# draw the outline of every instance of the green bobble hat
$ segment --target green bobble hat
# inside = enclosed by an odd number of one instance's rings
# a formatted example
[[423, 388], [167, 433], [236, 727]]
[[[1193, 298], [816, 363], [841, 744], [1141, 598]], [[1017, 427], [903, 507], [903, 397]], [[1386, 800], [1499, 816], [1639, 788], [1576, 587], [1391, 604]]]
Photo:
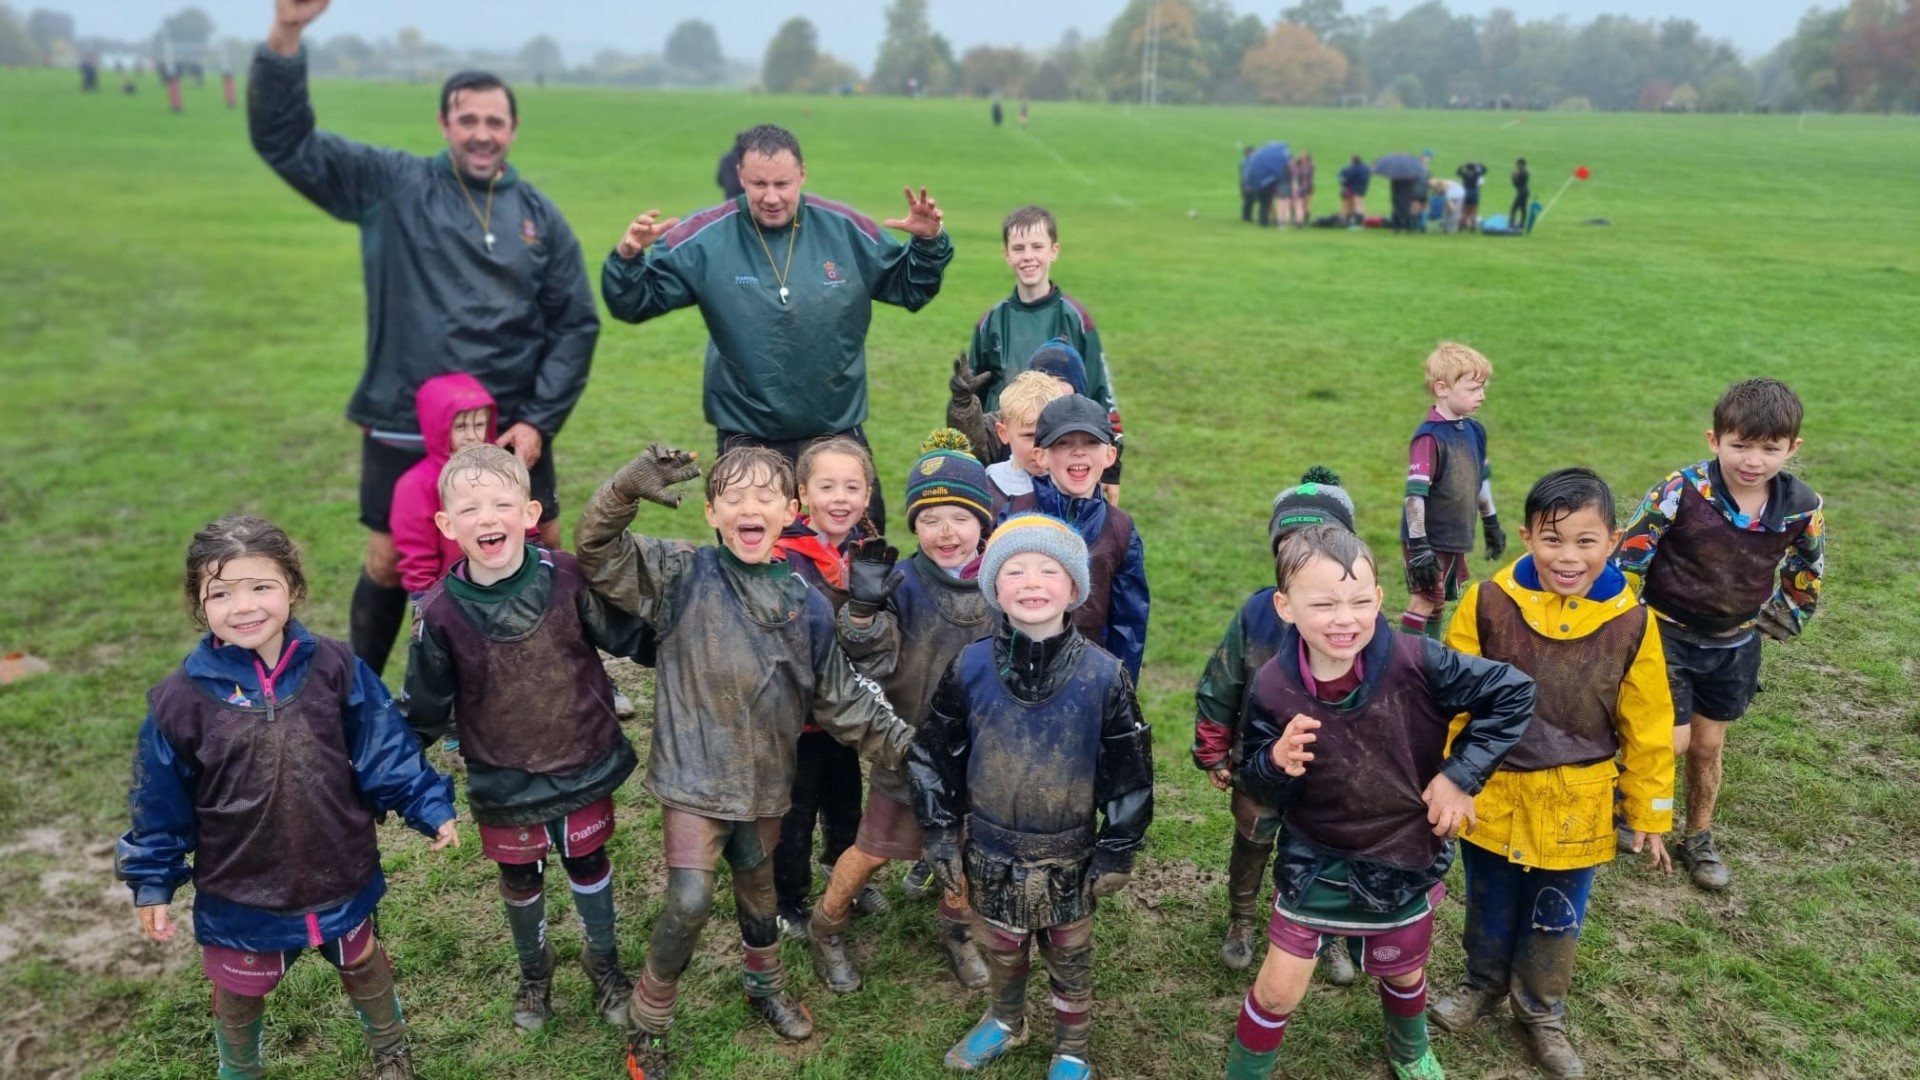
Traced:
[[1311, 525], [1326, 524], [1336, 525], [1350, 532], [1354, 532], [1354, 507], [1350, 496], [1340, 485], [1340, 476], [1323, 466], [1314, 466], [1305, 473], [1299, 485], [1282, 491], [1274, 498], [1269, 528], [1270, 547], [1276, 549], [1286, 535], [1299, 528]]

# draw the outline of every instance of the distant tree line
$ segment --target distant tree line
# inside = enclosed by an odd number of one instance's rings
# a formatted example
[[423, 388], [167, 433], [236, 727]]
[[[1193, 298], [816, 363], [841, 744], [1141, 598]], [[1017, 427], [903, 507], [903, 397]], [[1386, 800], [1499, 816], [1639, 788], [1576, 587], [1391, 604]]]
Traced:
[[[1501, 7], [1482, 17], [1454, 14], [1442, 0], [1430, 0], [1396, 17], [1380, 6], [1355, 15], [1339, 0], [1296, 0], [1271, 25], [1255, 14], [1237, 14], [1227, 0], [1130, 0], [1098, 38], [1071, 32], [1049, 50], [983, 44], [960, 52], [931, 26], [928, 0], [892, 0], [884, 10], [884, 36], [870, 74], [823, 49], [813, 22], [798, 16], [779, 26], [758, 67], [725, 57], [715, 26], [698, 18], [675, 25], [658, 53], [605, 49], [571, 67], [554, 38], [540, 34], [513, 52], [461, 52], [436, 44], [412, 27], [373, 42], [349, 33], [310, 43], [310, 61], [317, 76], [432, 79], [460, 67], [487, 66], [512, 79], [657, 87], [760, 86], [771, 92], [996, 96], [1050, 100], [1139, 101], [1147, 95], [1168, 104], [1225, 103], [1705, 111], [1796, 110], [1920, 112], [1920, 0], [1852, 0], [1844, 7], [1810, 9], [1789, 39], [1751, 63], [1689, 19], [1646, 20], [1605, 15], [1578, 26], [1563, 18], [1524, 21]], [[0, 2], [0, 64], [72, 64], [82, 55], [186, 56], [242, 60], [249, 42], [215, 36], [215, 25], [201, 8], [189, 6], [164, 17], [151, 40], [127, 42], [77, 36], [72, 16], [43, 8], [22, 16]], [[1151, 42], [1155, 57], [1149, 86], [1143, 56]]]

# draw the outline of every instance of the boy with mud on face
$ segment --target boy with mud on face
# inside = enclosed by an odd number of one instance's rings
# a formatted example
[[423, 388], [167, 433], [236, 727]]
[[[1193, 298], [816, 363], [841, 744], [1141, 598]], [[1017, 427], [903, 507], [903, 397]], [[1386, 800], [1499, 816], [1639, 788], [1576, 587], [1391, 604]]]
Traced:
[[1090, 592], [1087, 545], [1070, 525], [1041, 513], [1009, 517], [990, 539], [978, 575], [983, 594], [999, 618], [993, 634], [967, 645], [945, 669], [908, 755], [908, 775], [927, 858], [950, 895], [964, 891], [977, 918], [974, 933], [989, 966], [989, 1010], [945, 1055], [948, 1067], [974, 1071], [1025, 1042], [1029, 944], [1036, 937], [1052, 989], [1056, 1033], [1048, 1080], [1084, 1080], [1093, 1074], [1088, 1057], [1092, 992], [1092, 917], [1096, 901], [1124, 888], [1152, 817], [1152, 735], [1141, 715], [1131, 680], [1120, 661], [1071, 627], [1067, 616]]
[[[1392, 633], [1382, 613], [1375, 557], [1357, 536], [1335, 525], [1313, 525], [1285, 537], [1276, 553], [1275, 611], [1286, 624], [1277, 653], [1257, 672], [1249, 702], [1239, 785], [1281, 812], [1274, 876], [1276, 885], [1265, 960], [1239, 1015], [1226, 1073], [1229, 1080], [1263, 1080], [1270, 1076], [1292, 1013], [1304, 999], [1325, 935], [1362, 938], [1361, 968], [1379, 979], [1388, 1059], [1397, 1080], [1439, 1080], [1445, 1075], [1427, 1043], [1425, 969], [1442, 878], [1454, 859], [1452, 839], [1474, 823], [1474, 798], [1526, 730], [1535, 705], [1532, 679], [1505, 664], [1457, 653], [1424, 636]], [[1462, 712], [1469, 718], [1449, 747], [1449, 723]]]
[[789, 802], [801, 725], [809, 719], [877, 764], [897, 768], [913, 732], [893, 714], [878, 686], [856, 674], [835, 639], [832, 605], [775, 558], [777, 535], [798, 511], [793, 467], [775, 450], [746, 446], [723, 453], [707, 477], [705, 516], [721, 543], [700, 548], [627, 532], [641, 499], [675, 508], [682, 496], [670, 486], [700, 475], [692, 454], [654, 443], [601, 487], [582, 514], [575, 533], [579, 563], [593, 589], [622, 611], [649, 616], [659, 637], [655, 718], [646, 787], [661, 803], [668, 876], [664, 909], [652, 932], [646, 962], [630, 1001], [628, 1075], [635, 1080], [662, 1080], [670, 1066], [665, 1037], [673, 1019], [678, 982], [713, 906], [716, 864], [723, 856], [730, 865], [743, 946], [748, 1005], [784, 1038], [803, 1041], [813, 1033], [811, 1016], [786, 989], [780, 955], [771, 855]]

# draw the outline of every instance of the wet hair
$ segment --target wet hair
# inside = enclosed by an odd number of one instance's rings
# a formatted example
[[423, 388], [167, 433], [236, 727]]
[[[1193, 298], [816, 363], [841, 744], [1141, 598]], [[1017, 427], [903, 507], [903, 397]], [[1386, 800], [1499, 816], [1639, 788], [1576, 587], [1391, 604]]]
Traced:
[[1798, 437], [1803, 415], [1803, 406], [1796, 394], [1781, 381], [1770, 378], [1755, 378], [1732, 384], [1716, 402], [1713, 413], [1713, 430], [1717, 436], [1737, 435], [1757, 440], [1792, 440]]
[[850, 436], [836, 435], [819, 438], [808, 444], [799, 456], [794, 467], [796, 486], [803, 489], [809, 481], [820, 457], [830, 454], [839, 454], [855, 458], [860, 464], [870, 491], [877, 485], [877, 473], [869, 450]]
[[1037, 424], [1039, 416], [1049, 402], [1069, 394], [1054, 377], [1043, 372], [1029, 370], [1022, 372], [1010, 381], [999, 396], [999, 420], [1010, 427], [1030, 419]]
[[1616, 511], [1612, 491], [1605, 481], [1592, 470], [1580, 466], [1553, 471], [1537, 480], [1526, 495], [1523, 519], [1530, 530], [1550, 528], [1572, 514], [1590, 507], [1597, 511], [1610, 528], [1614, 527]]
[[259, 517], [250, 515], [229, 515], [207, 525], [194, 534], [185, 559], [184, 591], [187, 605], [196, 624], [205, 629], [207, 624], [201, 595], [206, 583], [220, 575], [228, 563], [238, 558], [259, 557], [272, 561], [286, 579], [291, 603], [297, 605], [306, 598], [306, 585], [298, 547], [280, 527]]
[[1436, 382], [1453, 383], [1464, 377], [1474, 377], [1483, 381], [1491, 378], [1493, 371], [1491, 363], [1483, 354], [1468, 346], [1455, 342], [1443, 342], [1428, 355], [1424, 363], [1425, 383], [1429, 391]]
[[1013, 211], [1003, 220], [1003, 248], [1006, 244], [1014, 231], [1044, 226], [1050, 241], [1058, 243], [1057, 221], [1049, 210], [1037, 205], [1027, 205]]
[[451, 457], [440, 472], [437, 483], [437, 491], [442, 508], [449, 501], [457, 477], [463, 473], [476, 472], [491, 475], [526, 499], [532, 497], [529, 471], [517, 454], [491, 443], [481, 443], [461, 449]]
[[469, 92], [480, 92], [496, 89], [503, 91], [508, 99], [510, 118], [517, 124], [517, 100], [511, 88], [498, 76], [490, 72], [474, 70], [456, 72], [446, 80], [441, 91], [439, 113], [442, 119], [448, 117], [457, 95]]
[[781, 152], [791, 153], [797, 166], [805, 164], [798, 141], [790, 131], [777, 125], [761, 124], [739, 133], [735, 144], [743, 160], [748, 153], [770, 158], [777, 157]]
[[1378, 564], [1369, 547], [1357, 535], [1338, 525], [1319, 524], [1298, 529], [1283, 538], [1277, 548], [1275, 558], [1275, 580], [1278, 591], [1285, 593], [1295, 577], [1306, 567], [1318, 559], [1329, 559], [1343, 568], [1345, 578], [1357, 578], [1356, 567], [1364, 562], [1378, 579]]
[[706, 500], [711, 504], [729, 489], [737, 486], [765, 483], [778, 489], [789, 500], [797, 498], [794, 465], [783, 455], [771, 448], [747, 445], [736, 445], [725, 450], [706, 473]]

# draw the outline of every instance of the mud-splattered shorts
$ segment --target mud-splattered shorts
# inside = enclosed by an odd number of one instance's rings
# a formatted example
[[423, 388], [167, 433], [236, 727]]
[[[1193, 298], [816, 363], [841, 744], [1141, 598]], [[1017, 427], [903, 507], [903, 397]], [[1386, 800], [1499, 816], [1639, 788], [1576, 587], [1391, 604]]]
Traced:
[[609, 796], [546, 823], [526, 826], [479, 826], [485, 858], [506, 865], [523, 865], [542, 861], [551, 848], [557, 848], [563, 858], [579, 858], [600, 850], [614, 833], [614, 800]]
[[[264, 997], [277, 986], [304, 949], [274, 950], [255, 952], [214, 945], [202, 945], [202, 970], [219, 989], [244, 997]], [[362, 961], [375, 947], [375, 928], [371, 916], [339, 938], [317, 944], [314, 948], [336, 969]]]
[[1315, 959], [1327, 937], [1359, 939], [1362, 971], [1375, 976], [1396, 976], [1408, 974], [1424, 967], [1430, 956], [1434, 921], [1432, 907], [1444, 897], [1444, 885], [1437, 883], [1429, 895], [1429, 911], [1417, 921], [1401, 926], [1374, 930], [1346, 927], [1333, 931], [1303, 925], [1284, 914], [1277, 897], [1268, 930], [1268, 940], [1272, 946], [1301, 959]]
[[867, 802], [859, 823], [854, 845], [871, 856], [893, 860], [917, 860], [922, 856], [923, 834], [912, 809], [906, 804], [889, 796], [876, 786], [869, 789]]
[[780, 838], [781, 817], [767, 817], [749, 821], [734, 821], [708, 817], [669, 806], [661, 808], [667, 866], [671, 869], [713, 871], [723, 857], [733, 869], [749, 869], [758, 865], [772, 854]]

